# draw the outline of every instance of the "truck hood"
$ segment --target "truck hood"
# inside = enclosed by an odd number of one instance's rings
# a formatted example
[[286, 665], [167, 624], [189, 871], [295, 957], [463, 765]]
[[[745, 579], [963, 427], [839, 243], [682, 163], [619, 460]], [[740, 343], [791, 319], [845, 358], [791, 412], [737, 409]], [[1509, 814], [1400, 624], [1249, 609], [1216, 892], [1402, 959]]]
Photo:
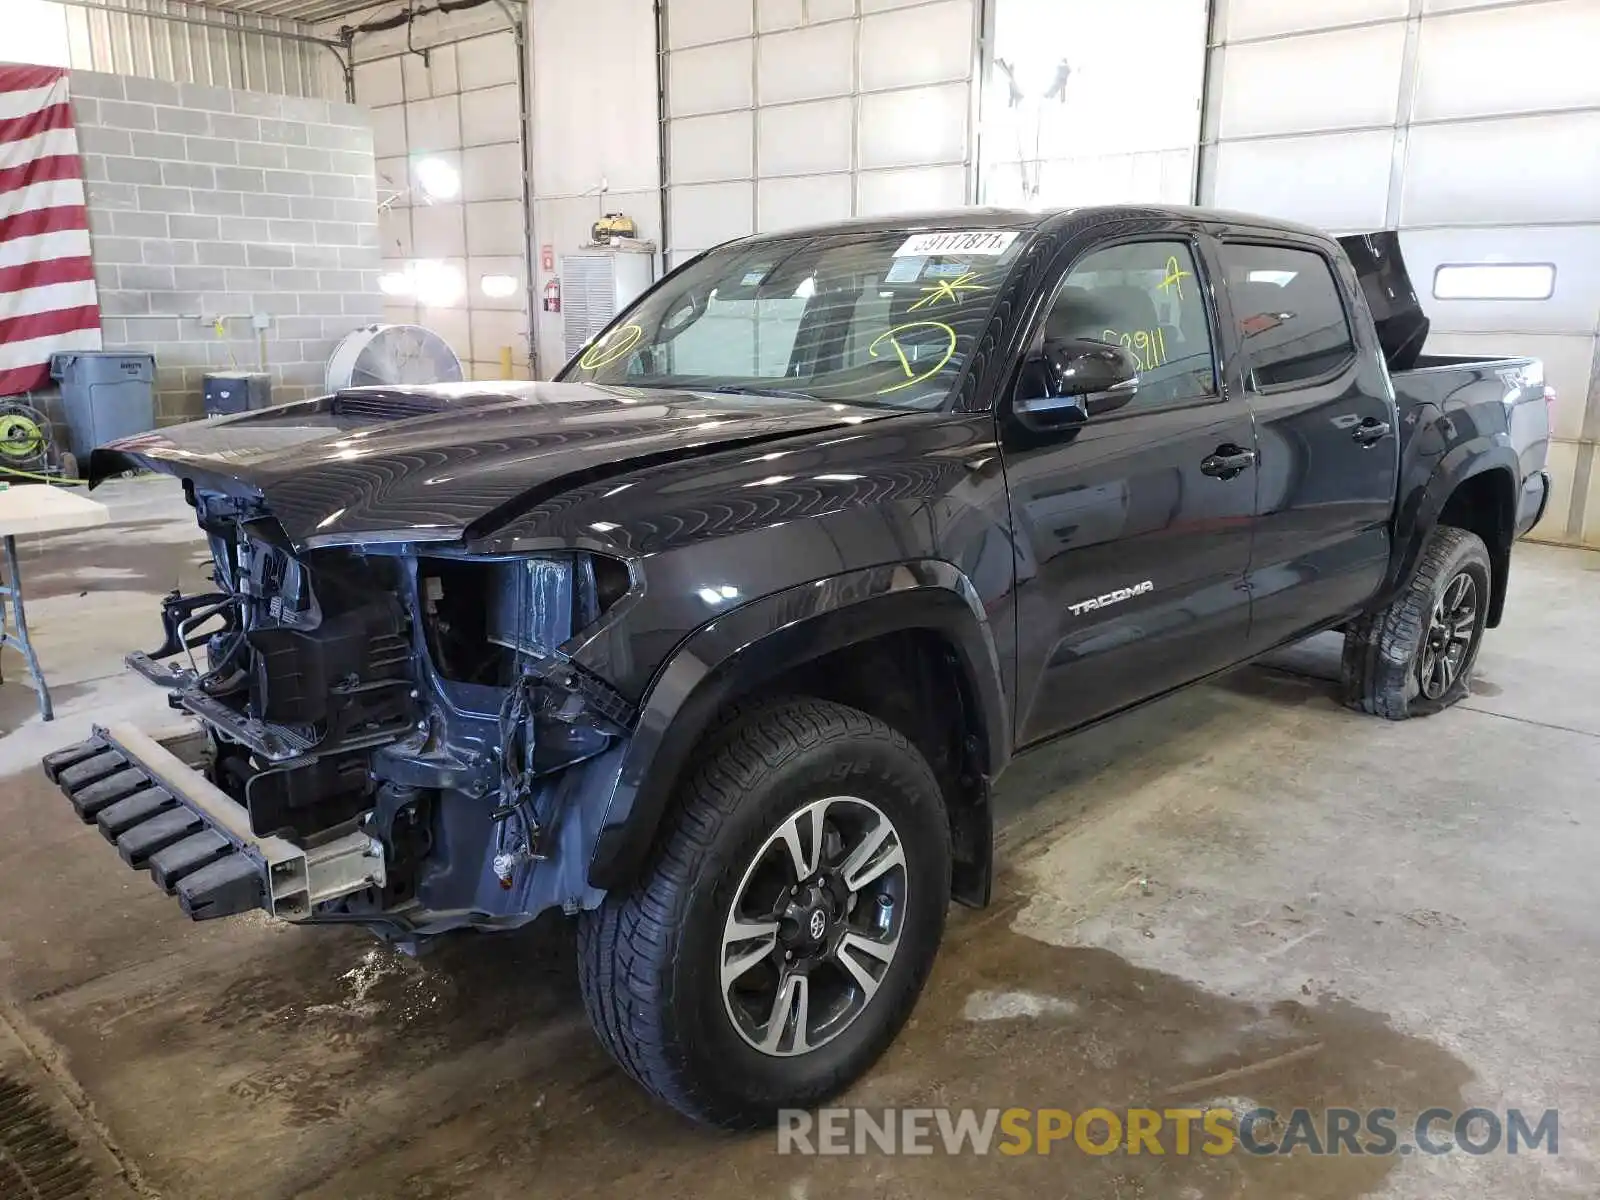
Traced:
[[482, 536], [561, 489], [657, 464], [894, 415], [891, 411], [809, 399], [549, 383], [473, 384], [348, 389], [330, 397], [165, 428], [94, 450], [88, 471], [91, 485], [111, 475], [142, 467], [186, 479], [203, 489], [262, 498], [296, 548], [378, 541], [437, 542]]

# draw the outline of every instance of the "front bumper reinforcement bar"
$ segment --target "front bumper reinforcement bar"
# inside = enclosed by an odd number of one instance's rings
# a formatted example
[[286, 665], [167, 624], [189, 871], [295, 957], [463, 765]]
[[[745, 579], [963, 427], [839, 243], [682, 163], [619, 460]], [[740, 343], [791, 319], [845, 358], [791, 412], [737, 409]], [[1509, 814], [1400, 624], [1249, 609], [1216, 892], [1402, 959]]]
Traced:
[[199, 724], [192, 722], [154, 735], [126, 723], [94, 728], [92, 738], [44, 756], [45, 775], [59, 786], [83, 821], [96, 824], [129, 866], [145, 870], [195, 920], [213, 919], [259, 908], [291, 921], [308, 918], [316, 904], [386, 883], [382, 845], [358, 831], [307, 849], [280, 837], [253, 833], [247, 810], [195, 769], [203, 760], [206, 739]]

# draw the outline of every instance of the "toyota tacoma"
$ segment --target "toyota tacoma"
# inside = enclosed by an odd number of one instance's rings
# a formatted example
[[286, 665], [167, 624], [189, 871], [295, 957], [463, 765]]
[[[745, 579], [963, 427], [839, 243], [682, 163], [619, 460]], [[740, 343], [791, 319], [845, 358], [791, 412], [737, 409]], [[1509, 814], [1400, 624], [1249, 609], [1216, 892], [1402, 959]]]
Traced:
[[1513, 543], [1543, 512], [1550, 395], [1538, 360], [1427, 357], [1427, 324], [1392, 233], [1344, 240], [1262, 217], [1181, 208], [1101, 207], [1044, 214], [978, 209], [746, 237], [692, 258], [618, 315], [552, 382], [370, 388], [135, 436], [93, 452], [91, 479], [144, 469], [177, 477], [212, 548], [212, 590], [165, 599], [163, 645], [128, 662], [169, 693], [171, 728], [110, 725], [43, 764], [77, 811], [197, 920], [261, 909], [294, 923], [362, 925], [409, 951], [454, 929], [509, 930], [555, 908], [575, 918], [584, 999], [599, 1039], [637, 1082], [697, 1120], [746, 1127], [833, 1095], [864, 1072], [907, 1020], [940, 942], [949, 900], [984, 905], [992, 877], [991, 785], [1014, 755], [1320, 631], [1343, 630], [1345, 701], [1389, 720], [1431, 713], [1464, 696], [1483, 632], [1501, 620]]

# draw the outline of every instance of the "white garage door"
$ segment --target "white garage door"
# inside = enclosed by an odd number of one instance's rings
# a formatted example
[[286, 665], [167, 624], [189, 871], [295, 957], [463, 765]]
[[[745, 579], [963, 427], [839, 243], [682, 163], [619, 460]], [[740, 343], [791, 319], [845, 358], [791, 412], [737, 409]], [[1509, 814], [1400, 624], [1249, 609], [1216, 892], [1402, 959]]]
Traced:
[[[529, 366], [525, 217], [519, 159], [520, 106], [515, 39], [508, 31], [430, 48], [426, 56], [401, 52], [356, 66], [356, 100], [371, 110], [374, 131], [387, 320], [425, 325], [444, 337], [463, 363], [469, 378], [500, 379], [508, 349], [514, 376], [527, 378]], [[383, 45], [374, 38], [357, 48], [374, 55]]]
[[667, 245], [670, 263], [732, 237], [839, 218], [964, 204], [970, 197], [976, 16], [970, 0], [670, 0], [664, 13], [667, 54]]
[[1044, 207], [1141, 202], [1186, 204], [1192, 202], [1204, 75], [1207, 0], [1010, 0], [991, 0], [993, 53], [983, 102], [981, 191], [984, 203]]
[[1593, 0], [1531, 0], [1518, 4], [1478, 0], [1325, 0], [1315, 5], [1266, 0], [1220, 0], [1216, 21], [1201, 194], [1208, 203], [1293, 217], [1342, 232], [1399, 227], [1410, 271], [1433, 321], [1433, 352], [1542, 355], [1559, 396], [1550, 464], [1557, 490], [1536, 537], [1600, 545], [1600, 471], [1594, 468], [1600, 424], [1596, 354], [1600, 322], [1600, 73], [1593, 68], [1593, 49], [1600, 45], [1600, 4]]

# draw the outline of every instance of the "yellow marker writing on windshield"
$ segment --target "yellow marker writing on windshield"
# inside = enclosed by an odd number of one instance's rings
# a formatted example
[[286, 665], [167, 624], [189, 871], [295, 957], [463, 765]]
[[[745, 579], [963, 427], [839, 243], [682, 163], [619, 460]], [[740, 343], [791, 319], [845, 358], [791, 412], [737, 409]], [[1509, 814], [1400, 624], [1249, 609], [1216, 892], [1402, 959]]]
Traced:
[[[952, 327], [941, 322], [929, 321], [902, 323], [882, 333], [869, 344], [869, 355], [874, 358], [879, 356], [879, 346], [886, 341], [892, 348], [906, 377], [905, 381], [877, 390], [876, 395], [883, 395], [907, 388], [932, 378], [954, 357], [957, 343], [957, 334]], [[940, 358], [929, 368], [919, 373], [906, 353], [900, 339], [904, 335], [919, 329], [932, 329], [944, 334], [947, 344]]]
[[1175, 289], [1177, 299], [1183, 300], [1182, 280], [1186, 278], [1192, 278], [1192, 273], [1182, 270], [1179, 260], [1176, 256], [1171, 256], [1167, 261], [1164, 278], [1159, 286], [1162, 291]]
[[595, 370], [610, 364], [625, 356], [641, 341], [644, 335], [643, 329], [635, 324], [627, 324], [612, 331], [590, 346], [578, 360], [579, 367], [586, 370]]
[[915, 310], [936, 305], [941, 299], [947, 299], [953, 304], [959, 303], [962, 293], [970, 291], [976, 292], [988, 290], [986, 286], [973, 282], [977, 277], [975, 272], [968, 271], [951, 280], [939, 280], [934, 285], [922, 288], [923, 298], [910, 305], [910, 310]]

